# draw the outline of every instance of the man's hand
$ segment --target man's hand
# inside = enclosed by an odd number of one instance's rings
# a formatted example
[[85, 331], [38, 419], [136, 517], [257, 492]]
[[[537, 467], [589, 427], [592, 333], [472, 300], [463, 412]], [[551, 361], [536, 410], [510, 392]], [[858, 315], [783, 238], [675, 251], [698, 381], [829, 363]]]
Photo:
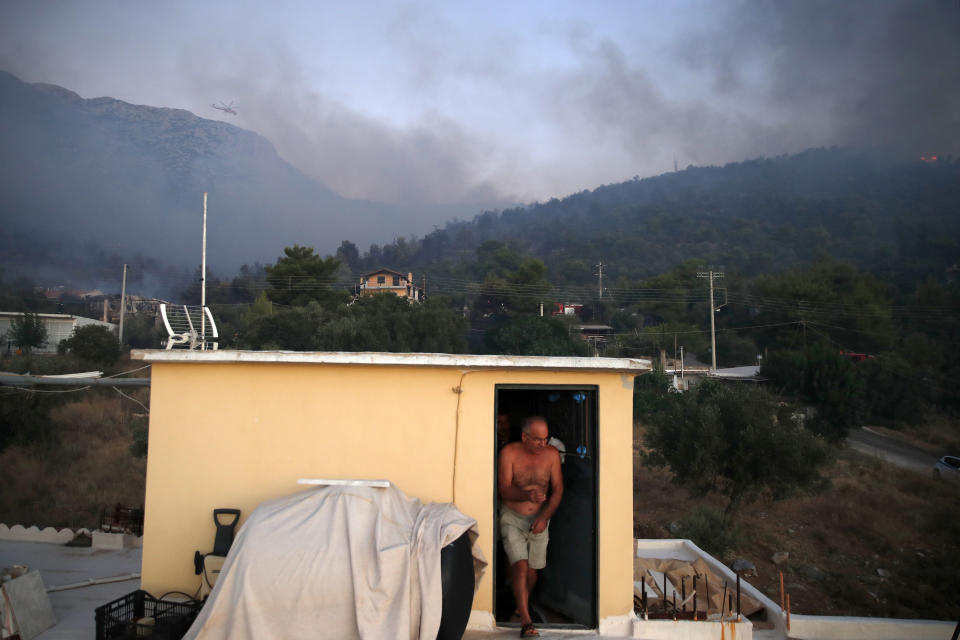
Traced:
[[546, 493], [542, 490], [538, 488], [528, 490], [528, 494], [527, 501], [536, 504], [540, 504], [546, 501], [547, 497]]
[[547, 518], [539, 517], [535, 519], [535, 520], [531, 528], [531, 533], [536, 534], [543, 532], [546, 529], [548, 522]]

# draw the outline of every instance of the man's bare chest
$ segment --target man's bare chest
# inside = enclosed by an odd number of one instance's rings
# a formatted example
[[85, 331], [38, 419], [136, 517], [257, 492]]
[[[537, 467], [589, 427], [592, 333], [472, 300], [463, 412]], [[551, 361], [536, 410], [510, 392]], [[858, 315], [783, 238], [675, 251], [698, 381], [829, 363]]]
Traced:
[[545, 487], [549, 486], [549, 464], [547, 460], [527, 459], [514, 461], [513, 476], [515, 486], [523, 487], [534, 485]]

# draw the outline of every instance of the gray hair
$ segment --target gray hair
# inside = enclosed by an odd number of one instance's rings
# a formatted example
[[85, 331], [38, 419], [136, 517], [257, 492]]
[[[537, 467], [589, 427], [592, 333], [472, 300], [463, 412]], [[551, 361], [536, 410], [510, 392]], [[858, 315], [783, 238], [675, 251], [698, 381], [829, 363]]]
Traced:
[[521, 428], [521, 432], [529, 434], [530, 430], [533, 424], [537, 422], [543, 422], [544, 425], [548, 427], [548, 431], [549, 429], [548, 424], [545, 418], [541, 416], [529, 416], [522, 421]]

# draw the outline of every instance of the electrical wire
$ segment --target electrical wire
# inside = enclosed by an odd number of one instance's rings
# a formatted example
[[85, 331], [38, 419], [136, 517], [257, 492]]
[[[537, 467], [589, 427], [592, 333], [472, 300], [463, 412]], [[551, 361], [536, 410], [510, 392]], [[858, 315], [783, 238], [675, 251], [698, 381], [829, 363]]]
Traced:
[[61, 390], [45, 390], [30, 388], [31, 389], [16, 387], [10, 387], [15, 391], [23, 393], [35, 393], [56, 394], [75, 393], [92, 389], [92, 386], [86, 386], [73, 389]]
[[138, 400], [126, 394], [119, 389], [113, 385], [112, 389], [122, 396], [134, 402], [140, 406], [146, 411], [149, 417], [149, 408]]
[[135, 373], [149, 368], [153, 365], [148, 364], [141, 367], [131, 370], [121, 372], [113, 374], [107, 376], [103, 376], [104, 379], [113, 378], [125, 375]]

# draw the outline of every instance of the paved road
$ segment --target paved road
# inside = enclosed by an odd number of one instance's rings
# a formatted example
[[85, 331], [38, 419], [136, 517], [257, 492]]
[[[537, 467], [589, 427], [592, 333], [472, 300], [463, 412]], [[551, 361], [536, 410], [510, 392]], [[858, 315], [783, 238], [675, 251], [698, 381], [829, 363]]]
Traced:
[[932, 469], [939, 456], [933, 455], [926, 451], [891, 438], [881, 435], [866, 426], [850, 432], [846, 442], [850, 448], [865, 454], [880, 458], [900, 467], [926, 474], [932, 474]]

